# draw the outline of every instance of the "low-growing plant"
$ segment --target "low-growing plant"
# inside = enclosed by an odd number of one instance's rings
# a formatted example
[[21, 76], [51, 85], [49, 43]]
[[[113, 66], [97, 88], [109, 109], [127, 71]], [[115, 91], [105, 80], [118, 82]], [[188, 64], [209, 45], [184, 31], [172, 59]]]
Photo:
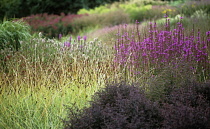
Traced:
[[207, 129], [210, 127], [209, 123], [210, 119], [210, 104], [208, 100], [207, 102], [207, 96], [209, 93], [205, 94], [207, 93], [202, 94], [202, 92], [198, 92], [197, 88], [198, 89], [204, 89], [201, 91], [203, 91], [210, 88], [210, 84], [208, 83], [207, 82], [205, 87], [200, 84], [193, 82], [195, 83], [187, 83], [180, 88], [172, 91], [170, 95], [168, 96], [167, 101], [167, 102], [163, 104], [162, 113], [162, 114], [164, 118], [163, 127], [169, 129], [176, 128], [189, 129], [197, 129], [201, 128], [203, 129]]
[[196, 80], [196, 76], [193, 72], [190, 66], [192, 65], [189, 63], [185, 63], [181, 62], [178, 64], [170, 64], [154, 71], [153, 70], [153, 75], [151, 75], [150, 79], [147, 83], [146, 85], [146, 89], [148, 89], [146, 93], [147, 93], [147, 97], [153, 101], [165, 101], [166, 99], [170, 94], [170, 93], [176, 89], [180, 88], [184, 85], [189, 84], [195, 81]]
[[115, 84], [108, 84], [106, 87], [95, 93], [90, 102], [90, 107], [87, 107], [81, 110], [76, 111], [69, 107], [69, 111], [68, 120], [64, 121], [64, 125], [66, 129], [74, 129], [95, 128], [101, 129], [112, 128], [125, 128], [129, 129], [150, 128], [160, 128], [162, 119], [159, 113], [159, 106], [155, 103], [152, 102], [145, 97], [144, 92], [134, 85], [130, 85], [123, 83], [117, 83]]

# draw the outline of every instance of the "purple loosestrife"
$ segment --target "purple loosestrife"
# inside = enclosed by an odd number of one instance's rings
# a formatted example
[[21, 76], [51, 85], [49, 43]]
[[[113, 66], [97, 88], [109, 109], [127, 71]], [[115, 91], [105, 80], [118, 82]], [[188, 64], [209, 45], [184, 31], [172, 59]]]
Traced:
[[[205, 38], [201, 36], [199, 30], [197, 36], [192, 35], [188, 36], [185, 35], [184, 29], [181, 22], [178, 22], [176, 28], [172, 30], [170, 28], [170, 20], [167, 19], [166, 24], [164, 30], [157, 30], [155, 22], [153, 26], [151, 22], [149, 25], [148, 32], [143, 38], [137, 27], [137, 33], [129, 33], [125, 31], [127, 29], [122, 28], [123, 31], [121, 35], [118, 31], [118, 39], [115, 45], [116, 54], [115, 62], [121, 65], [121, 66], [129, 68], [135, 69], [135, 71], [140, 71], [139, 69], [149, 70], [149, 68], [159, 68], [163, 66], [169, 65], [171, 63], [175, 64], [178, 62], [191, 62], [196, 66], [201, 65], [197, 67], [207, 68], [208, 64], [209, 66], [208, 55], [210, 35], [210, 31], [205, 34], [208, 36], [207, 40], [201, 40]], [[135, 39], [136, 35], [138, 35], [138, 40]]]
[[88, 40], [87, 39], [87, 36], [83, 36], [84, 41]]
[[69, 42], [64, 42], [64, 47], [70, 47], [71, 45], [71, 43]]
[[79, 35], [77, 38], [78, 42], [80, 42], [81, 37]]
[[61, 40], [62, 36], [62, 34], [59, 34], [59, 38], [58, 36], [59, 40]]

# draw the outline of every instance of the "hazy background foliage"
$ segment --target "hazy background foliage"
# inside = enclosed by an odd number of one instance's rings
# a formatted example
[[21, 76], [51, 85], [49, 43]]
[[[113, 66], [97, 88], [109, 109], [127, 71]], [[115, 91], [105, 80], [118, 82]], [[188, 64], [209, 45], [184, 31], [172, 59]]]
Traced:
[[76, 13], [79, 9], [83, 8], [88, 9], [96, 7], [100, 5], [114, 2], [120, 0], [61, 0], [63, 1], [57, 0], [1, 0], [0, 3], [0, 16], [1, 20], [5, 15], [8, 18], [18, 18], [28, 16], [34, 14], [39, 14], [43, 13], [56, 14], [64, 13], [66, 14], [71, 13]]
[[[103, 125], [108, 128], [127, 127], [131, 129], [153, 127], [174, 128], [205, 128], [209, 129], [210, 83], [210, 44], [210, 18], [209, 14], [210, 0], [172, 0], [168, 1], [148, 0], [120, 0], [120, 2], [112, 0], [77, 1], [65, 0], [61, 2], [53, 0], [0, 0], [0, 18], [7, 17], [0, 24], [0, 125], [0, 129], [49, 128], [54, 129], [73, 126], [78, 129], [77, 125], [81, 127], [99, 127]], [[67, 123], [62, 123], [65, 118]]]

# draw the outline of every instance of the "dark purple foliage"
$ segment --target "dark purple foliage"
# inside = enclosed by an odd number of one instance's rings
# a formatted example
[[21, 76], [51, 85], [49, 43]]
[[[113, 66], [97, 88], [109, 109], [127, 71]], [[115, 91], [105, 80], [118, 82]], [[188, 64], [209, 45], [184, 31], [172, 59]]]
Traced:
[[146, 129], [153, 128], [160, 128], [162, 119], [160, 116], [159, 110], [159, 106], [155, 103], [151, 101], [146, 98], [143, 91], [133, 85], [127, 85], [124, 83], [120, 83], [118, 84], [108, 85], [102, 90], [96, 93], [93, 97], [93, 101], [90, 102], [90, 107], [83, 110], [77, 113], [73, 113], [70, 109], [69, 121], [65, 121], [65, 128], [68, 129], [124, 129], [122, 128], [129, 129], [138, 129], [142, 128]]
[[189, 83], [189, 84], [182, 87], [173, 91], [172, 92], [168, 97], [167, 101], [163, 104], [162, 113], [164, 120], [163, 125], [164, 129], [209, 129], [210, 127], [210, 106], [209, 95], [210, 83], [207, 83], [204, 85], [196, 83]]
[[64, 121], [64, 125], [66, 129], [132, 129], [158, 129], [156, 128], [165, 129], [210, 129], [210, 82], [206, 83], [202, 83], [188, 82], [180, 87], [175, 88], [166, 96], [164, 100], [157, 103], [152, 101], [145, 97], [145, 91], [140, 88], [133, 85], [128, 85], [124, 83], [120, 83], [108, 85], [103, 89], [95, 93], [90, 103], [90, 107], [87, 107], [81, 110], [70, 108], [69, 109], [68, 121]]

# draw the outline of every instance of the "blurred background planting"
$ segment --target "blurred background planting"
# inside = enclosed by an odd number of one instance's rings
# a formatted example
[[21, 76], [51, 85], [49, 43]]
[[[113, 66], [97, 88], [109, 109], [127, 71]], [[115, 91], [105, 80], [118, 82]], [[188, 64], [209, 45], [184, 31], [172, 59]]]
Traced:
[[210, 103], [209, 99], [210, 93], [210, 0], [204, 0], [62, 0], [0, 0], [0, 123], [0, 129], [49, 128], [53, 129], [62, 128], [128, 128], [132, 129], [145, 128], [198, 128], [209, 129]]

